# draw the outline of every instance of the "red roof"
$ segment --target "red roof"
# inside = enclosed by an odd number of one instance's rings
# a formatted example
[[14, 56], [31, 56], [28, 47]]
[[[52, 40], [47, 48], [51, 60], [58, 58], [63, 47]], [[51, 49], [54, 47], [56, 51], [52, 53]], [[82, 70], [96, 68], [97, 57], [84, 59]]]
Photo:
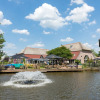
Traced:
[[25, 54], [24, 56], [28, 57], [32, 59], [33, 58], [38, 59], [43, 55], [37, 55]]
[[75, 51], [71, 52], [73, 55], [72, 59], [77, 59], [77, 58], [80, 53], [80, 51]]

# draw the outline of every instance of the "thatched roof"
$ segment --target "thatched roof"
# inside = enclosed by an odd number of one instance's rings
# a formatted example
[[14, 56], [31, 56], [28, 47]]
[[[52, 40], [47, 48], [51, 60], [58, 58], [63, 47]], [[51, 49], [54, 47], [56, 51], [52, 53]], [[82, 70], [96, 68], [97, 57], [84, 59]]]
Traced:
[[21, 53], [25, 54], [29, 54], [42, 55], [47, 55], [47, 53], [45, 53], [49, 50], [48, 49], [44, 49], [36, 48], [26, 47], [25, 49], [20, 52]]
[[90, 51], [92, 50], [81, 43], [79, 42], [75, 43], [74, 43], [63, 45], [64, 46], [72, 51], [79, 51], [86, 50]]

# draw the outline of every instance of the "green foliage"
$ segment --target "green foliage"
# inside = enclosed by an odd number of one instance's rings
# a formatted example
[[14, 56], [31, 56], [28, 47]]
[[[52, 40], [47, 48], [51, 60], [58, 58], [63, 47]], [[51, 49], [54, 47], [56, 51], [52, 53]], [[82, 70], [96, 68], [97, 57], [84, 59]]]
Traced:
[[2, 49], [4, 46], [4, 44], [2, 44], [6, 41], [5, 40], [3, 36], [3, 33], [0, 33], [0, 60], [1, 58], [4, 54], [4, 51], [3, 53]]
[[98, 52], [97, 54], [92, 48], [92, 52], [97, 58], [99, 56]]
[[47, 52], [48, 56], [49, 55], [53, 54], [64, 58], [71, 59], [73, 55], [72, 53], [71, 55], [71, 51], [65, 47], [63, 46], [59, 47], [58, 47]]
[[100, 57], [100, 52], [99, 50], [98, 57]]
[[3, 44], [5, 41], [3, 35], [3, 33], [0, 33], [0, 48], [1, 50], [4, 46], [4, 44]]
[[87, 66], [87, 64], [85, 63], [81, 65], [83, 66], [81, 67], [86, 68]]
[[25, 58], [23, 58], [23, 63], [25, 63]]
[[81, 63], [81, 61], [77, 59], [76, 58], [75, 62], [78, 66], [79, 63]]
[[88, 63], [93, 63], [93, 60], [92, 59], [88, 59], [87, 62]]

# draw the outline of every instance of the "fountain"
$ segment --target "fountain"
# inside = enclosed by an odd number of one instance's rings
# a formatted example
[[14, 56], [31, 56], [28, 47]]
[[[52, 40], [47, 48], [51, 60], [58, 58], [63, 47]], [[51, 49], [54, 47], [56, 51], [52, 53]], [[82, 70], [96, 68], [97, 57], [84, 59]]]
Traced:
[[35, 87], [42, 86], [48, 83], [49, 83], [53, 82], [45, 76], [47, 75], [45, 75], [39, 71], [35, 71], [37, 72], [21, 72], [17, 73], [11, 77], [11, 79], [7, 82], [3, 83], [3, 86], [8, 86], [21, 87], [19, 88], [24, 87]]

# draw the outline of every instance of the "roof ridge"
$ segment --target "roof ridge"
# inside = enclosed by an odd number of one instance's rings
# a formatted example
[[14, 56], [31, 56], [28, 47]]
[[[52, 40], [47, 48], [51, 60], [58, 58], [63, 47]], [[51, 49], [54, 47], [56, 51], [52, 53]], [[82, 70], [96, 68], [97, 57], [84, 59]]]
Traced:
[[82, 43], [79, 42], [79, 44], [82, 50], [83, 50]]
[[46, 50], [50, 50], [49, 49], [37, 48], [27, 47], [25, 48], [36, 49]]
[[64, 45], [68, 45], [80, 43], [81, 42], [77, 42], [75, 43], [66, 44]]

